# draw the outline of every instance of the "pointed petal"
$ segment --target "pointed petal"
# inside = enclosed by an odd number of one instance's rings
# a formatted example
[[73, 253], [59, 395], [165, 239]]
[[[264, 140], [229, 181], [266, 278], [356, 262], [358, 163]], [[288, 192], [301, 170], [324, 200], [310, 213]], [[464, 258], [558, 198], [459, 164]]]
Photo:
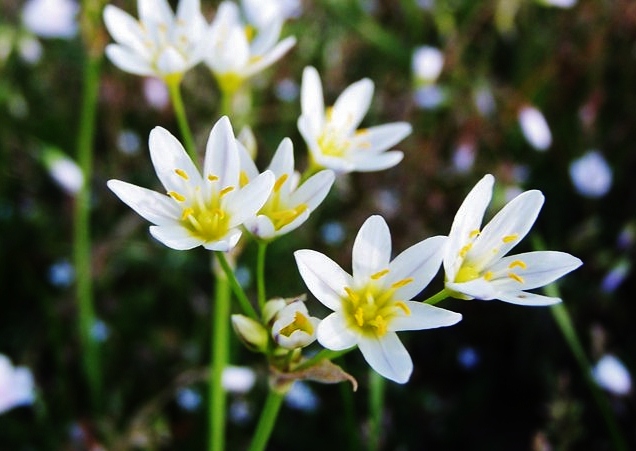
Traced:
[[494, 283], [489, 282], [482, 278], [480, 278], [468, 282], [460, 283], [446, 282], [445, 287], [448, 290], [463, 294], [469, 297], [484, 300], [489, 300], [497, 298], [500, 293]]
[[336, 351], [348, 349], [356, 345], [358, 338], [356, 334], [348, 327], [345, 317], [339, 312], [334, 312], [322, 320], [318, 326], [316, 333], [317, 339], [322, 346], [328, 349]]
[[106, 55], [111, 62], [120, 69], [129, 73], [142, 76], [151, 76], [156, 75], [154, 70], [142, 56], [131, 49], [117, 44], [108, 44], [105, 50]]
[[[316, 137], [320, 134], [325, 122], [325, 109], [323, 93], [320, 77], [317, 70], [313, 67], [309, 66], [304, 69], [302, 78], [301, 89], [301, 118], [304, 118], [306, 132], [309, 136]], [[300, 118], [299, 120], [299, 130], [300, 128]], [[307, 137], [304, 138], [307, 142]]]
[[321, 204], [328, 194], [335, 180], [335, 173], [330, 170], [323, 170], [314, 175], [307, 180], [293, 193], [291, 194], [290, 201], [290, 205], [298, 205], [303, 204], [307, 205], [309, 211], [313, 211]]
[[479, 271], [487, 267], [493, 262], [505, 255], [526, 235], [534, 223], [544, 202], [544, 195], [539, 190], [530, 190], [519, 195], [502, 208], [485, 227], [475, 241], [473, 246], [467, 254], [466, 259], [474, 263]]
[[389, 268], [389, 263], [391, 255], [391, 237], [389, 228], [384, 219], [378, 215], [373, 215], [367, 219], [360, 229], [354, 242], [352, 256], [353, 277], [357, 281], [365, 284], [370, 276], [382, 270]]
[[407, 351], [395, 333], [389, 331], [381, 339], [362, 337], [357, 344], [365, 359], [374, 371], [384, 377], [398, 383], [406, 383], [410, 377], [413, 367], [412, 361]]
[[170, 225], [166, 226], [151, 226], [149, 229], [152, 236], [160, 242], [170, 248], [177, 250], [189, 250], [201, 245], [202, 243], [201, 239], [193, 236], [183, 227], [179, 225]]
[[[503, 290], [507, 289], [503, 287], [514, 287], [513, 290], [528, 290], [546, 285], [579, 267], [582, 263], [581, 260], [567, 253], [554, 251], [536, 251], [505, 257], [488, 269], [494, 274], [492, 281]], [[508, 276], [509, 273], [513, 273], [520, 277], [522, 282], [513, 279]]]
[[309, 210], [306, 210], [298, 216], [292, 221], [276, 231], [275, 236], [280, 236], [290, 232], [301, 226], [309, 218], [310, 214]]
[[[252, 55], [263, 55], [273, 48], [280, 36], [284, 22], [281, 18], [275, 18], [277, 19], [268, 21], [267, 25], [258, 29], [258, 33], [250, 43], [251, 51]], [[250, 24], [254, 24], [255, 21], [247, 19]], [[245, 6], [242, 9], [246, 10]]]
[[193, 24], [202, 16], [201, 11], [200, 0], [180, 0], [177, 7], [177, 11], [176, 16], [178, 20], [184, 23], [189, 24]]
[[275, 227], [273, 223], [270, 218], [264, 215], [259, 215], [255, 217], [248, 219], [244, 224], [245, 228], [252, 234], [258, 238], [265, 240], [269, 240], [277, 235]]
[[275, 181], [272, 171], [265, 171], [250, 182], [239, 191], [235, 190], [222, 199], [222, 208], [230, 213], [231, 217], [230, 222], [230, 227], [235, 227], [241, 224], [249, 218], [255, 216], [265, 203], [270, 195]]
[[[152, 162], [158, 177], [167, 191], [174, 191], [184, 195], [190, 191], [192, 186], [197, 186], [201, 184], [201, 178], [198, 170], [188, 155], [180, 142], [172, 134], [162, 127], [156, 127], [150, 132], [149, 141], [149, 147]], [[178, 173], [177, 170], [182, 171], [186, 174], [187, 179]]]
[[336, 125], [343, 133], [348, 134], [354, 131], [358, 126], [368, 111], [371, 103], [374, 89], [374, 83], [369, 79], [365, 78], [348, 86], [341, 94], [336, 101], [333, 107], [330, 123]]
[[518, 305], [527, 306], [547, 306], [556, 304], [562, 302], [561, 298], [545, 296], [537, 294], [520, 291], [518, 292], [514, 292], [500, 293], [497, 298], [505, 302]]
[[169, 25], [172, 23], [173, 13], [167, 1], [168, 0], [137, 0], [139, 18], [141, 22], [154, 25], [161, 24]]
[[144, 34], [137, 20], [119, 8], [112, 5], [108, 5], [104, 8], [103, 17], [106, 28], [112, 37], [116, 42], [137, 52], [144, 54], [145, 50], [143, 42], [144, 40]]
[[145, 219], [154, 224], [162, 226], [167, 225], [172, 225], [178, 221], [181, 211], [171, 198], [151, 190], [117, 180], [109, 180], [106, 185], [125, 203], [137, 213]]
[[483, 217], [491, 199], [494, 180], [493, 175], [487, 174], [481, 179], [469, 193], [459, 208], [452, 223], [444, 259], [443, 264], [447, 280], [454, 281], [463, 260], [459, 254], [461, 249], [471, 241], [471, 234], [475, 231], [480, 230]]
[[407, 301], [406, 304], [411, 312], [408, 315], [403, 312], [398, 316], [391, 318], [388, 328], [389, 331], [419, 330], [436, 328], [454, 325], [462, 319], [461, 314], [444, 309], [419, 302], [411, 301]]
[[259, 175], [259, 172], [257, 167], [245, 146], [237, 140], [237, 148], [239, 156], [240, 168], [241, 172], [244, 172], [247, 177], [248, 181], [251, 180]]
[[223, 188], [230, 186], [238, 186], [240, 169], [239, 155], [236, 141], [229, 118], [227, 116], [223, 116], [216, 122], [211, 131], [208, 139], [204, 164], [204, 178], [212, 175], [219, 178], [218, 182], [220, 187]]
[[216, 251], [227, 252], [233, 249], [237, 244], [242, 234], [241, 230], [237, 228], [233, 229], [230, 229], [226, 235], [220, 239], [212, 242], [207, 242], [203, 244], [203, 247], [208, 250]]
[[156, 66], [159, 73], [164, 76], [183, 73], [192, 66], [177, 49], [171, 46], [166, 46], [157, 59]]
[[366, 153], [373, 155], [384, 151], [388, 149], [401, 141], [410, 134], [412, 133], [412, 126], [406, 122], [396, 122], [358, 130], [352, 141], [352, 146], [357, 147]]
[[251, 76], [265, 69], [281, 58], [295, 45], [296, 41], [295, 37], [288, 37], [279, 43], [267, 53], [258, 58], [252, 63], [248, 67], [244, 74], [246, 78]]
[[362, 172], [369, 172], [387, 169], [395, 166], [402, 161], [404, 154], [400, 151], [390, 151], [375, 155], [368, 155], [363, 152], [358, 152], [353, 157], [349, 159], [351, 165], [355, 171]]
[[352, 278], [336, 263], [325, 255], [315, 251], [307, 249], [295, 251], [294, 254], [299, 272], [306, 285], [309, 290], [319, 301], [332, 310], [341, 310], [341, 299], [345, 294], [344, 287], [352, 286]]
[[277, 178], [285, 174], [290, 175], [294, 170], [294, 158], [292, 141], [286, 137], [280, 143], [272, 159], [268, 169], [272, 171]]
[[384, 281], [386, 286], [408, 279], [412, 279], [411, 282], [397, 289], [394, 295], [395, 298], [405, 301], [410, 300], [422, 291], [430, 282], [437, 273], [440, 267], [443, 256], [444, 246], [448, 237], [440, 236], [429, 238], [410, 247], [397, 256], [389, 265], [390, 272], [386, 275]]

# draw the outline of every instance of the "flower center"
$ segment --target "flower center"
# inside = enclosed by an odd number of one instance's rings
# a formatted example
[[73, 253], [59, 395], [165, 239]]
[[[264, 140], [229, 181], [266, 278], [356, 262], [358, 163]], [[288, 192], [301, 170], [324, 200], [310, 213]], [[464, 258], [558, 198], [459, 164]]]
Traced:
[[299, 311], [295, 311], [294, 320], [289, 324], [280, 330], [280, 334], [286, 337], [290, 337], [292, 333], [299, 330], [308, 334], [309, 335], [313, 335], [314, 330], [313, 326], [308, 318]]
[[355, 290], [349, 287], [345, 287], [346, 296], [343, 300], [344, 306], [343, 310], [350, 326], [357, 329], [367, 335], [382, 337], [387, 333], [390, 322], [394, 317], [400, 314], [410, 315], [410, 310], [404, 301], [393, 298], [397, 289], [412, 282], [412, 278], [403, 279], [392, 284], [387, 288], [376, 282], [390, 271], [384, 270], [371, 276], [371, 280], [362, 288]]
[[273, 189], [272, 194], [266, 203], [262, 208], [259, 213], [270, 218], [274, 226], [275, 230], [279, 230], [294, 221], [299, 216], [308, 209], [307, 204], [303, 203], [299, 204], [294, 207], [290, 207], [281, 197], [281, 189], [288, 179], [288, 174], [284, 174], [276, 180]]

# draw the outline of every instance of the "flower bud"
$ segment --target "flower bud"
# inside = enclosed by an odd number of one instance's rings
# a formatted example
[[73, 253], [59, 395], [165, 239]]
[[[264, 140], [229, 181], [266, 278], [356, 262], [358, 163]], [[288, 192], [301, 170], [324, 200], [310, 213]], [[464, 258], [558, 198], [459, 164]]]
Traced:
[[249, 349], [256, 352], [264, 352], [267, 348], [268, 340], [267, 331], [262, 324], [246, 316], [238, 314], [231, 315], [232, 324], [235, 331], [241, 340], [247, 347]]
[[294, 349], [307, 346], [316, 340], [316, 329], [320, 321], [318, 318], [310, 317], [304, 302], [300, 301], [296, 301], [289, 304], [280, 310], [272, 327], [272, 336], [274, 340], [279, 346], [289, 349]]
[[278, 312], [284, 308], [288, 303], [282, 298], [273, 298], [265, 303], [262, 313], [264, 323], [268, 324], [275, 319]]

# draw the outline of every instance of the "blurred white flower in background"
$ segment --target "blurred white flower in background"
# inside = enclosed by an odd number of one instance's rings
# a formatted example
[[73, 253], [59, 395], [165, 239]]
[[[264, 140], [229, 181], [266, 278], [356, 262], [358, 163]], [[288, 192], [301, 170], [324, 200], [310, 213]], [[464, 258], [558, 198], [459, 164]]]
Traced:
[[615, 395], [627, 395], [631, 390], [631, 376], [628, 370], [620, 360], [611, 354], [607, 354], [600, 358], [592, 370], [592, 376], [600, 387]]
[[60, 150], [52, 147], [48, 147], [43, 150], [42, 157], [43, 162], [53, 180], [69, 195], [75, 195], [82, 187], [84, 183], [84, 176], [79, 166], [73, 160]]
[[168, 88], [162, 80], [154, 77], [146, 77], [143, 82], [143, 89], [144, 97], [150, 106], [158, 110], [164, 110], [170, 103], [170, 96]]
[[612, 183], [612, 170], [600, 152], [592, 150], [572, 162], [569, 169], [571, 179], [576, 189], [581, 195], [592, 198], [598, 198], [604, 196], [610, 190]]
[[33, 377], [31, 371], [25, 367], [14, 367], [6, 356], [0, 354], [0, 414], [14, 407], [23, 405], [32, 404], [35, 398]]
[[552, 135], [550, 129], [544, 116], [537, 108], [530, 106], [524, 106], [519, 110], [518, 119], [520, 126], [524, 136], [528, 142], [535, 150], [544, 151], [548, 149], [552, 143]]
[[39, 40], [31, 35], [27, 35], [20, 38], [18, 42], [18, 52], [22, 60], [29, 64], [33, 65], [37, 64], [40, 60], [42, 56], [43, 51], [42, 46]]
[[224, 368], [222, 375], [222, 384], [225, 390], [232, 393], [240, 394], [244, 394], [250, 391], [254, 386], [256, 379], [256, 373], [251, 368], [242, 366], [228, 366]]
[[78, 25], [76, 16], [79, 10], [79, 6], [74, 0], [27, 0], [22, 11], [22, 21], [26, 28], [38, 36], [46, 38], [73, 38], [77, 33]]
[[438, 49], [431, 46], [421, 46], [416, 48], [412, 57], [412, 70], [415, 81], [417, 83], [423, 84], [434, 83], [441, 73], [444, 63], [444, 54]]
[[574, 6], [577, 2], [577, 0], [536, 0], [537, 2], [538, 3], [544, 6], [551, 6], [561, 8], [570, 8]]

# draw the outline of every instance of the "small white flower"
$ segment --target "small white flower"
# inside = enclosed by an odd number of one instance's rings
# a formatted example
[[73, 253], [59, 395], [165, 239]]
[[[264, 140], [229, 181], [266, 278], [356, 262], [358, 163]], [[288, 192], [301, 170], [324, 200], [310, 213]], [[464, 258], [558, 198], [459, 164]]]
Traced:
[[403, 153], [399, 151], [385, 151], [409, 135], [413, 129], [407, 122], [396, 122], [364, 129], [357, 129], [368, 110], [372, 99], [374, 88], [373, 82], [366, 78], [352, 84], [343, 91], [332, 107], [325, 110], [321, 81], [317, 70], [312, 67], [305, 67], [303, 74], [301, 92], [301, 115], [298, 121], [298, 128], [308, 146], [314, 166], [332, 169], [338, 173], [346, 173], [356, 171], [366, 172], [386, 169], [396, 165], [403, 159]]
[[613, 355], [606, 354], [597, 362], [592, 371], [592, 376], [600, 387], [616, 395], [626, 395], [630, 393], [632, 386], [630, 373], [621, 361]]
[[443, 68], [444, 60], [444, 54], [438, 49], [431, 46], [421, 46], [416, 48], [412, 57], [412, 70], [416, 83], [421, 83], [425, 84], [434, 83], [440, 75]]
[[154, 225], [150, 227], [150, 232], [156, 239], [172, 249], [183, 250], [194, 248], [200, 245], [209, 250], [228, 251], [236, 245], [241, 235], [240, 227], [245, 220], [255, 215], [268, 198], [274, 183], [274, 175], [267, 170], [242, 188], [239, 184], [240, 165], [237, 144], [228, 117], [222, 117], [213, 127], [208, 140], [203, 170], [201, 174], [178, 140], [165, 129], [157, 127], [151, 131], [149, 142], [151, 158], [158, 177], [167, 191], [168, 196], [118, 180], [110, 180], [107, 185], [121, 200]]
[[200, 8], [200, 0], [180, 0], [175, 16], [166, 0], [137, 0], [139, 21], [135, 20], [131, 15], [112, 5], [107, 5], [104, 10], [104, 20], [106, 27], [116, 43], [107, 45], [105, 52], [109, 59], [122, 70], [141, 76], [155, 76], [172, 83], [180, 81], [184, 73], [202, 60], [205, 50], [210, 44], [205, 39], [208, 26]]
[[344, 350], [357, 345], [370, 366], [381, 375], [399, 383], [404, 383], [409, 379], [413, 366], [411, 358], [396, 334], [397, 331], [426, 329], [452, 325], [462, 319], [460, 314], [410, 300], [425, 288], [438, 271], [441, 261], [446, 238], [439, 236], [427, 239], [410, 247], [391, 261], [391, 235], [386, 223], [381, 216], [371, 216], [362, 226], [354, 242], [352, 257], [353, 275], [349, 275], [327, 256], [312, 250], [301, 250], [294, 252], [299, 271], [307, 287], [319, 301], [334, 311], [318, 325], [317, 338], [321, 345], [332, 350]]
[[72, 196], [78, 193], [84, 183], [84, 176], [79, 166], [63, 152], [55, 148], [49, 147], [44, 150], [42, 156], [44, 164], [48, 170], [51, 177], [66, 193]]
[[530, 145], [535, 149], [539, 151], [545, 151], [552, 145], [552, 135], [550, 129], [544, 116], [539, 110], [534, 107], [528, 106], [523, 106], [518, 113], [518, 120], [524, 136]]
[[31, 371], [25, 367], [14, 367], [6, 356], [0, 354], [0, 414], [14, 407], [33, 403], [35, 397], [34, 390], [34, 383]]
[[[259, 212], [257, 216], [246, 221], [245, 226], [250, 232], [260, 239], [269, 240], [289, 232], [297, 228], [307, 220], [311, 212], [315, 210], [326, 197], [335, 179], [334, 171], [324, 170], [312, 176], [299, 186], [300, 174], [294, 170], [293, 144], [289, 138], [285, 138], [280, 144], [268, 168], [274, 174], [276, 181], [270, 196]], [[258, 170], [246, 151], [240, 146], [243, 184], [258, 176]]]
[[224, 368], [222, 375], [222, 384], [225, 390], [232, 393], [241, 394], [248, 393], [253, 387], [256, 381], [256, 373], [250, 367], [236, 366], [231, 366], [231, 365]]
[[74, 0], [28, 0], [25, 4], [22, 13], [22, 19], [25, 27], [38, 36], [46, 38], [73, 38], [77, 33], [78, 25], [76, 17], [79, 10], [79, 6]]
[[571, 179], [576, 189], [581, 195], [592, 198], [600, 198], [607, 194], [611, 187], [612, 183], [612, 170], [602, 155], [597, 151], [591, 151], [572, 162], [569, 169]]
[[162, 80], [155, 77], [146, 77], [143, 82], [143, 89], [144, 97], [150, 106], [158, 110], [162, 110], [168, 107], [170, 103], [170, 94], [167, 86]]
[[468, 299], [476, 298], [486, 300], [496, 299], [515, 304], [533, 306], [549, 305], [562, 301], [558, 299], [524, 291], [547, 285], [583, 264], [579, 259], [567, 253], [552, 251], [537, 251], [504, 257], [529, 231], [536, 219], [544, 201], [544, 195], [537, 189], [523, 192], [507, 204], [482, 230], [481, 226], [484, 214], [491, 200], [494, 177], [488, 174], [472, 189], [460, 207], [453, 222], [445, 252], [444, 263], [446, 278], [446, 288], [452, 292], [453, 296]]
[[316, 329], [320, 323], [320, 319], [310, 316], [305, 304], [301, 299], [288, 304], [277, 313], [271, 331], [274, 341], [280, 346], [287, 349], [294, 349], [307, 346], [315, 341], [316, 337]]
[[268, 67], [283, 56], [296, 42], [295, 37], [289, 37], [279, 42], [278, 41], [285, 17], [271, 17], [257, 26], [247, 23], [243, 23], [238, 6], [232, 2], [225, 1], [220, 4], [206, 39], [206, 51], [205, 62], [215, 76], [222, 91], [229, 93], [235, 92], [245, 80]]

